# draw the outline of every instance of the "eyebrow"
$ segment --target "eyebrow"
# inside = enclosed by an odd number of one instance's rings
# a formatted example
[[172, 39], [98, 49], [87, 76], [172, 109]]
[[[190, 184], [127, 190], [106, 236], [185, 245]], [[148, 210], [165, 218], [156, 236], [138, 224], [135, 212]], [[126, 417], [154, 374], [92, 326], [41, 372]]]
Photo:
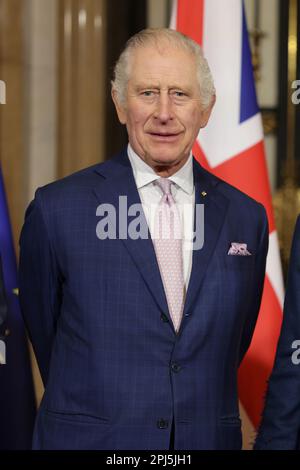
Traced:
[[[162, 87], [158, 84], [155, 84], [150, 82], [146, 83], [147, 82], [143, 83], [139, 83], [134, 86], [135, 89], [139, 91], [139, 90], [148, 89], [159, 89]], [[190, 86], [181, 85], [177, 84], [173, 84], [167, 87], [168, 90], [178, 89], [183, 90], [188, 92], [192, 91]]]
[[148, 89], [152, 89], [156, 88], [154, 89], [160, 88], [160, 86], [156, 84], [150, 83], [140, 83], [136, 85], [135, 84], [134, 89], [139, 90]]

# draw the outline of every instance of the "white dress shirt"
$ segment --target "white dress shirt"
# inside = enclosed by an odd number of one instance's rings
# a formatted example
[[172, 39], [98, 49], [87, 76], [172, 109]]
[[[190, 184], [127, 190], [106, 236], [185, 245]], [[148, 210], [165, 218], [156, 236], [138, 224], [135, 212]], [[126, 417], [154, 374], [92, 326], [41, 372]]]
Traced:
[[[193, 236], [195, 195], [193, 172], [193, 158], [191, 153], [184, 166], [169, 178], [174, 184], [172, 186], [172, 194], [180, 213], [183, 233], [183, 264], [185, 287], [187, 291], [192, 267], [192, 258], [193, 250], [191, 249]], [[128, 148], [128, 154], [137, 187], [151, 236], [153, 237], [154, 231], [154, 216], [158, 205], [162, 197], [162, 193], [159, 187], [153, 184], [155, 180], [160, 178], [150, 166], [136, 154], [129, 143]]]

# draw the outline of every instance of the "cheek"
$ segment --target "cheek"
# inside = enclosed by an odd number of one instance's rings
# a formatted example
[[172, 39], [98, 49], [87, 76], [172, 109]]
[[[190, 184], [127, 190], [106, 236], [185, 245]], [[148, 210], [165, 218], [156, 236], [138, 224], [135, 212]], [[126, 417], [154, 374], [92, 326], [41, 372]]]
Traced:
[[133, 117], [132, 115], [128, 122], [127, 128], [129, 131], [129, 129], [137, 135], [139, 135], [143, 134], [145, 125], [145, 119], [142, 113], [136, 113]]
[[190, 134], [193, 135], [197, 136], [199, 132], [201, 125], [201, 117], [202, 117], [201, 113], [197, 110], [193, 110], [188, 116], [186, 123], [187, 124], [187, 128]]
[[177, 113], [177, 117], [178, 119], [185, 128], [187, 133], [194, 133], [199, 126], [200, 128], [201, 118], [201, 112], [196, 107], [192, 106], [193, 107], [187, 107], [186, 109], [182, 109]]
[[141, 106], [134, 106], [132, 108], [128, 114], [130, 125], [133, 126], [139, 127], [143, 126], [146, 122], [149, 116], [149, 112], [146, 110]]

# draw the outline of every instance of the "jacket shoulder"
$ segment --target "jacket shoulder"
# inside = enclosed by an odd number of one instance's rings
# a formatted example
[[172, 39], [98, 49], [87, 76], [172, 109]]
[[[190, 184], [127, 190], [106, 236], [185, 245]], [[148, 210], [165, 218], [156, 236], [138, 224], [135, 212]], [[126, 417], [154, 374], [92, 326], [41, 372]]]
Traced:
[[229, 200], [232, 206], [237, 206], [242, 210], [246, 212], [250, 211], [258, 214], [263, 218], [267, 217], [265, 208], [263, 204], [231, 184], [227, 182], [221, 178], [213, 174], [198, 164], [197, 165], [201, 167], [201, 171], [205, 177], [209, 179], [211, 184], [216, 187], [219, 192]]
[[72, 197], [77, 198], [85, 194], [92, 189], [104, 179], [104, 175], [109, 172], [111, 173], [117, 171], [121, 167], [121, 163], [124, 159], [124, 151], [120, 154], [117, 154], [107, 161], [90, 166], [65, 177], [38, 188], [35, 195], [37, 199], [42, 199], [44, 202], [54, 200], [59, 201], [63, 199]]

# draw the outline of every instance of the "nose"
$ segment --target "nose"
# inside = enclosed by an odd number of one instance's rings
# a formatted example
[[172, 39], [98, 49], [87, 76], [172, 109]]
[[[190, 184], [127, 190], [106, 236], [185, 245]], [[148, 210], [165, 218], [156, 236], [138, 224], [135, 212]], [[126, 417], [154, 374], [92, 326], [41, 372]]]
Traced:
[[166, 123], [167, 122], [171, 119], [173, 119], [172, 102], [170, 97], [168, 93], [161, 92], [157, 98], [156, 107], [154, 115], [154, 117], [162, 123]]

